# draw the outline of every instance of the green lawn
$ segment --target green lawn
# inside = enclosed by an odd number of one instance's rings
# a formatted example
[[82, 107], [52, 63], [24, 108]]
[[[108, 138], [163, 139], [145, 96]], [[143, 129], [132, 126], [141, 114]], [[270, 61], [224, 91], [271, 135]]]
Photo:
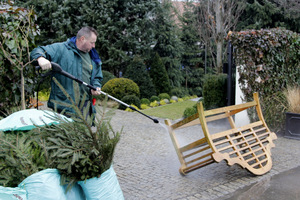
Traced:
[[179, 119], [183, 117], [184, 110], [189, 107], [191, 107], [197, 103], [196, 101], [186, 100], [188, 101], [179, 102], [171, 104], [167, 104], [162, 106], [157, 107], [144, 110], [142, 110], [140, 111], [148, 115], [161, 118], [175, 120], [175, 119]]

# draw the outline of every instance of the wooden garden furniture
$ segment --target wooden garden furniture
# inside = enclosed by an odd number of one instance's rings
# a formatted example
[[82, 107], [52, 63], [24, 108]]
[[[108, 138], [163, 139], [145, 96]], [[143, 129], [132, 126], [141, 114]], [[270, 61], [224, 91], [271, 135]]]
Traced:
[[[275, 133], [271, 132], [264, 119], [260, 105], [258, 94], [254, 92], [253, 96], [254, 100], [251, 102], [209, 110], [204, 110], [202, 102], [197, 104], [197, 113], [191, 116], [173, 124], [171, 124], [170, 120], [165, 120], [171, 138], [181, 165], [179, 172], [184, 175], [199, 168], [203, 167], [212, 163], [219, 162], [223, 160], [227, 161], [228, 166], [229, 165], [237, 164], [256, 175], [260, 175], [264, 174], [270, 170], [272, 166], [271, 148], [275, 146], [273, 142], [277, 137]], [[199, 126], [200, 123], [203, 131], [204, 137], [198, 139], [184, 146], [180, 146], [176, 133], [178, 130], [197, 125]], [[239, 127], [236, 126], [234, 118], [237, 113], [252, 108], [257, 114], [257, 120], [246, 125]], [[228, 119], [231, 129], [225, 130], [215, 133], [210, 133], [207, 123], [227, 118]]]

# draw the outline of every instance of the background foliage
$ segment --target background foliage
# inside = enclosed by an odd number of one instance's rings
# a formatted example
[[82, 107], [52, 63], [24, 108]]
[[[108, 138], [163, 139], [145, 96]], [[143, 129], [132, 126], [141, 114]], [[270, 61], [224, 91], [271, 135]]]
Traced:
[[266, 29], [279, 27], [283, 27], [289, 30], [300, 33], [300, 14], [299, 10], [300, 6], [299, 1], [295, 0], [284, 1], [282, 0], [247, 0], [246, 6], [241, 16], [237, 25], [237, 31], [245, 30], [250, 29]]
[[165, 65], [164, 65], [162, 60], [158, 53], [155, 53], [152, 58], [149, 64], [150, 70], [150, 76], [152, 80], [155, 87], [156, 93], [156, 94], [165, 93], [169, 93], [171, 88], [169, 80], [169, 78]]
[[284, 115], [282, 107], [278, 106], [278, 102], [282, 101], [282, 91], [289, 86], [300, 85], [300, 35], [294, 32], [284, 29], [279, 29], [277, 28], [268, 30], [264, 29], [260, 30], [251, 30], [239, 32], [236, 32], [229, 34], [229, 39], [236, 48], [235, 55], [236, 61], [240, 75], [239, 84], [245, 96], [245, 101], [250, 101], [254, 92], [258, 92], [262, 103], [263, 110], [266, 111], [265, 117], [267, 122], [273, 128], [278, 129], [283, 123], [281, 115]]
[[[146, 69], [150, 68], [151, 54], [158, 53], [167, 72], [168, 83], [161, 82], [160, 88], [166, 87], [170, 95], [176, 94], [184, 96], [187, 92], [201, 95], [203, 74], [214, 72], [212, 60], [216, 58], [215, 46], [207, 47], [208, 43], [213, 44], [213, 31], [205, 28], [201, 29], [195, 25], [195, 21], [199, 16], [199, 7], [208, 4], [199, 4], [189, 1], [184, 2], [184, 11], [182, 15], [176, 8], [174, 3], [169, 0], [160, 1], [156, 0], [121, 0], [111, 1], [107, 0], [97, 1], [71, 0], [16, 0], [13, 5], [29, 9], [32, 5], [37, 15], [36, 23], [39, 28], [39, 34], [36, 41], [36, 45], [43, 45], [55, 42], [61, 42], [76, 34], [80, 27], [87, 25], [96, 27], [99, 33], [98, 41], [96, 47], [103, 62], [103, 69], [117, 77], [121, 77], [132, 62], [135, 56], [139, 56], [145, 63]], [[299, 7], [296, 0], [290, 0], [288, 5], [285, 1], [275, 0], [246, 0], [245, 7], [240, 18], [231, 19], [237, 22], [236, 30], [244, 30], [249, 28], [262, 29], [266, 30], [277, 27], [284, 27], [295, 32], [299, 32]], [[4, 84], [1, 91], [1, 97], [9, 97], [0, 102], [10, 106], [18, 102], [18, 90], [17, 83], [18, 77], [12, 76], [15, 72], [11, 66], [1, 64], [1, 79]], [[291, 55], [289, 59], [281, 60], [286, 68], [286, 63], [299, 55]], [[228, 14], [224, 13], [224, 19], [230, 19], [230, 16], [238, 16], [237, 13]], [[200, 41], [202, 34], [207, 34], [207, 43]], [[27, 90], [34, 85], [34, 81], [25, 84]], [[29, 78], [33, 71], [26, 69], [26, 78]], [[12, 96], [11, 89], [16, 91]], [[235, 26], [230, 29], [235, 32]], [[0, 62], [7, 62], [1, 58]], [[0, 2], [13, 2], [8, 0]], [[233, 0], [229, 2], [241, 2]], [[227, 55], [224, 49], [223, 55]], [[6, 22], [0, 25], [7, 25]], [[1, 15], [3, 9], [1, 5]], [[282, 59], [278, 57], [273, 59]]]
[[[23, 101], [25, 107], [25, 97], [27, 97], [27, 104], [29, 100], [28, 96], [32, 94], [35, 88], [33, 77], [33, 66], [28, 66], [29, 62], [29, 49], [33, 47], [35, 42], [35, 37], [37, 34], [37, 28], [35, 22], [35, 16], [32, 9], [28, 9], [20, 8], [11, 4], [1, 4], [0, 5], [1, 10], [0, 21], [0, 81], [2, 84], [0, 88], [0, 113], [6, 112], [7, 108], [19, 105], [21, 105], [21, 101]], [[22, 95], [24, 95], [22, 100]]]
[[144, 61], [140, 56], [135, 56], [134, 58], [127, 67], [125, 72], [124, 77], [132, 80], [139, 86], [140, 92], [140, 97], [143, 98], [149, 98], [153, 95], [156, 95], [156, 93], [154, 85], [151, 78], [150, 77], [149, 73], [149, 69], [147, 69]]
[[204, 77], [203, 94], [203, 99], [204, 97], [203, 104], [204, 108], [207, 110], [220, 107], [226, 106], [227, 101], [226, 96], [226, 83], [227, 75], [225, 74], [211, 75], [209, 74]]
[[235, 57], [240, 75], [239, 83], [243, 92], [246, 96], [247, 102], [251, 97], [254, 92], [258, 91], [261, 97], [266, 96], [275, 92], [280, 91], [287, 87], [287, 85], [292, 85], [299, 82], [300, 72], [300, 35], [291, 31], [284, 29], [271, 29], [269, 30], [264, 29], [260, 30], [251, 30], [239, 32], [235, 32], [229, 35], [229, 39], [235, 47]]

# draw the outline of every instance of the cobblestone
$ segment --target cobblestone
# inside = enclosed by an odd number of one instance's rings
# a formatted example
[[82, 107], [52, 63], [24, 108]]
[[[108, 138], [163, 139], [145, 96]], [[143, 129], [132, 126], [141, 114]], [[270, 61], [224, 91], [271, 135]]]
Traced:
[[[237, 165], [229, 166], [224, 162], [216, 163], [209, 165], [194, 171], [184, 176], [180, 175], [179, 170], [180, 164], [168, 133], [165, 128], [163, 119], [157, 119], [161, 122], [157, 124], [140, 114], [117, 110], [115, 115], [112, 119], [112, 126], [115, 131], [119, 131], [123, 126], [123, 131], [120, 141], [117, 146], [114, 159], [114, 170], [116, 171], [120, 185], [126, 200], [170, 200], [190, 200], [199, 199], [204, 200], [223, 199], [223, 197], [239, 189], [261, 181], [274, 175], [296, 167], [300, 166], [300, 149], [299, 140], [293, 140], [282, 137], [278, 137], [274, 142], [276, 146], [271, 150], [272, 154], [273, 166], [271, 171], [261, 176], [255, 176]], [[200, 126], [193, 129], [191, 129], [186, 133], [191, 140], [198, 137], [201, 130]]]

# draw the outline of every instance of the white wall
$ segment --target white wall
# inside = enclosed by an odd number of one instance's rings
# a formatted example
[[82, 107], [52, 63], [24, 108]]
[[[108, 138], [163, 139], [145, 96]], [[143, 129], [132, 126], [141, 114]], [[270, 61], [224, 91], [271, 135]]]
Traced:
[[[249, 116], [248, 118], [247, 111], [245, 110], [235, 115], [235, 123], [237, 127], [239, 127], [250, 123]], [[237, 66], [236, 69], [236, 87], [235, 102], [237, 106], [237, 104], [246, 103], [242, 101], [243, 96], [244, 97], [238, 83], [239, 75], [238, 71], [238, 67], [242, 67], [241, 66]]]

